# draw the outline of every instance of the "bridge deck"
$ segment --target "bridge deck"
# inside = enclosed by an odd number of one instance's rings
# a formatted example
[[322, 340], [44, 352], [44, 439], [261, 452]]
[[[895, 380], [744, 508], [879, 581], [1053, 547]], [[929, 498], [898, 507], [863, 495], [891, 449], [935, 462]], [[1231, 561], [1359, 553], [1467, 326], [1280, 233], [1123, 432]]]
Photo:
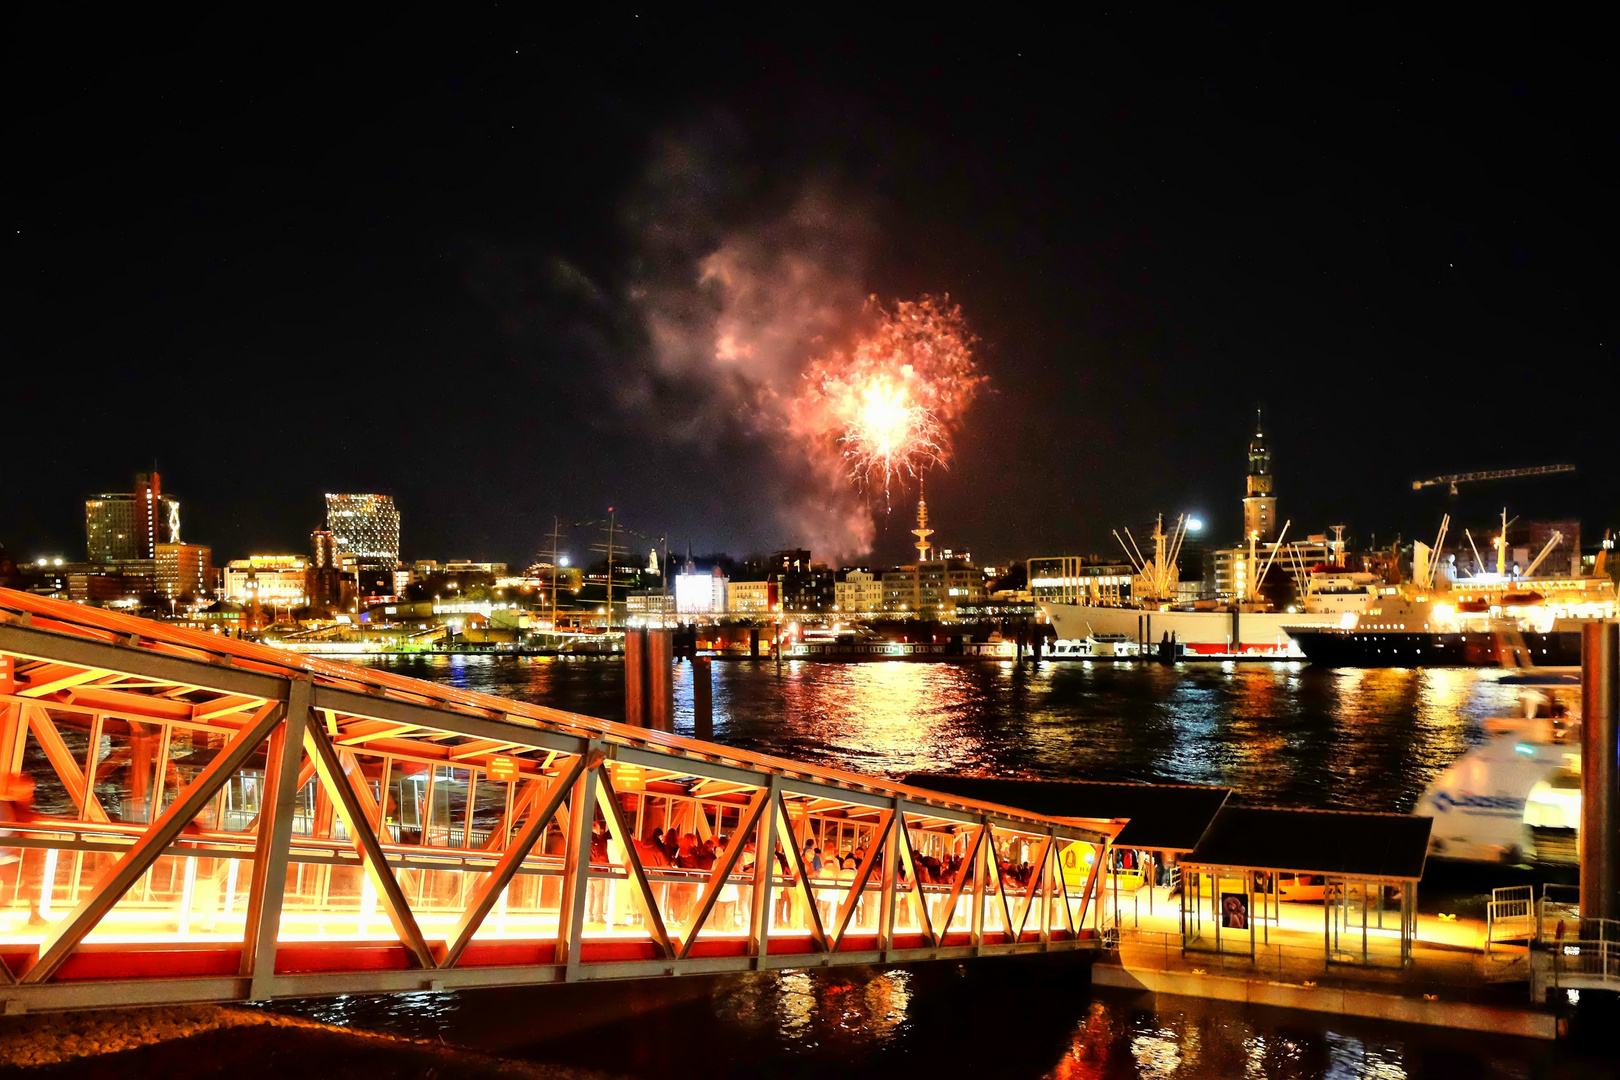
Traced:
[[[1095, 870], [1120, 823], [1053, 818], [371, 670], [0, 589], [0, 932], [0, 996], [12, 1010], [528, 983], [1098, 948]], [[827, 867], [807, 874], [806, 840], [821, 846]], [[654, 842], [655, 830], [679, 837], [667, 850]]]

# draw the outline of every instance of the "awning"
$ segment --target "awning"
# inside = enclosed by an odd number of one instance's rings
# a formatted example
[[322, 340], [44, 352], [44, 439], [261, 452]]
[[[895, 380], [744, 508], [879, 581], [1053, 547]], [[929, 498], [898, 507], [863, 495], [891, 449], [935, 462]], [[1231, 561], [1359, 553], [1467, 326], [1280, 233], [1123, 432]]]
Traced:
[[1185, 863], [1207, 866], [1273, 870], [1381, 879], [1418, 880], [1423, 875], [1432, 818], [1406, 815], [1296, 809], [1229, 807], [1223, 808]]
[[1193, 851], [1231, 794], [1231, 789], [1206, 786], [984, 778], [934, 774], [910, 774], [902, 783], [960, 797], [991, 801], [1050, 816], [1095, 819], [1130, 819], [1114, 841], [1120, 847], [1177, 852]]

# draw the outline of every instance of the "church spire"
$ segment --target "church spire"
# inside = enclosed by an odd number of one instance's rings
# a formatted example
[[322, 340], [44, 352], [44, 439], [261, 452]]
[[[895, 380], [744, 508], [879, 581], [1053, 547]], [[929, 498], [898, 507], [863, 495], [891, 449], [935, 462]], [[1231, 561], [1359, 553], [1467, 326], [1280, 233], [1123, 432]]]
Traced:
[[1273, 540], [1276, 527], [1276, 498], [1273, 485], [1272, 458], [1263, 424], [1262, 412], [1257, 408], [1254, 434], [1248, 448], [1248, 464], [1244, 507], [1245, 539], [1253, 536], [1261, 542], [1269, 543]]

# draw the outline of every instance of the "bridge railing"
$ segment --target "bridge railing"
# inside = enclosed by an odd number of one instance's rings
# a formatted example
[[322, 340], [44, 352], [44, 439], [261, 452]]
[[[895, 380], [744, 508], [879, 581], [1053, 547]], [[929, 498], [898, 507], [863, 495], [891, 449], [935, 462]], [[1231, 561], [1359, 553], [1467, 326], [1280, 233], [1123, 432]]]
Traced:
[[[1066, 873], [1063, 866], [1101, 867], [1112, 827], [1044, 817], [844, 773], [0, 590], [0, 998], [35, 1008], [521, 983], [1098, 947], [1094, 875]], [[1075, 844], [1089, 847], [1088, 858], [1059, 860]]]

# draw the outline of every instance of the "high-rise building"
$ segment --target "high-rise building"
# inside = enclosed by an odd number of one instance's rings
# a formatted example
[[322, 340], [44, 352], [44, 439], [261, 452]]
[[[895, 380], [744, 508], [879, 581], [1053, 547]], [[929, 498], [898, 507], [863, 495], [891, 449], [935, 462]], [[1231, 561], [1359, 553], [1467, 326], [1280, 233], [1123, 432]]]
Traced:
[[130, 559], [154, 559], [158, 544], [180, 544], [180, 501], [162, 496], [159, 473], [136, 473], [134, 491], [130, 493], [108, 493], [86, 500], [87, 560], [94, 563], [104, 563]]
[[137, 558], [139, 546], [136, 536], [135, 500], [133, 494], [104, 494], [85, 501], [88, 562], [106, 563]]
[[372, 494], [328, 494], [326, 498], [327, 513], [326, 528], [332, 534], [339, 567], [351, 559], [359, 570], [367, 572], [366, 581], [386, 572], [387, 584], [383, 591], [388, 593], [393, 589], [392, 573], [398, 567], [400, 547], [400, 516], [391, 496]]
[[174, 543], [161, 543], [156, 546], [155, 560], [156, 564], [155, 584], [157, 593], [168, 600], [188, 597], [199, 600], [212, 600], [216, 573], [212, 562], [210, 546]]
[[1275, 539], [1277, 498], [1274, 493], [1271, 466], [1271, 455], [1257, 410], [1256, 431], [1249, 448], [1246, 493], [1244, 500], [1244, 540], [1253, 534], [1260, 543], [1270, 543]]

